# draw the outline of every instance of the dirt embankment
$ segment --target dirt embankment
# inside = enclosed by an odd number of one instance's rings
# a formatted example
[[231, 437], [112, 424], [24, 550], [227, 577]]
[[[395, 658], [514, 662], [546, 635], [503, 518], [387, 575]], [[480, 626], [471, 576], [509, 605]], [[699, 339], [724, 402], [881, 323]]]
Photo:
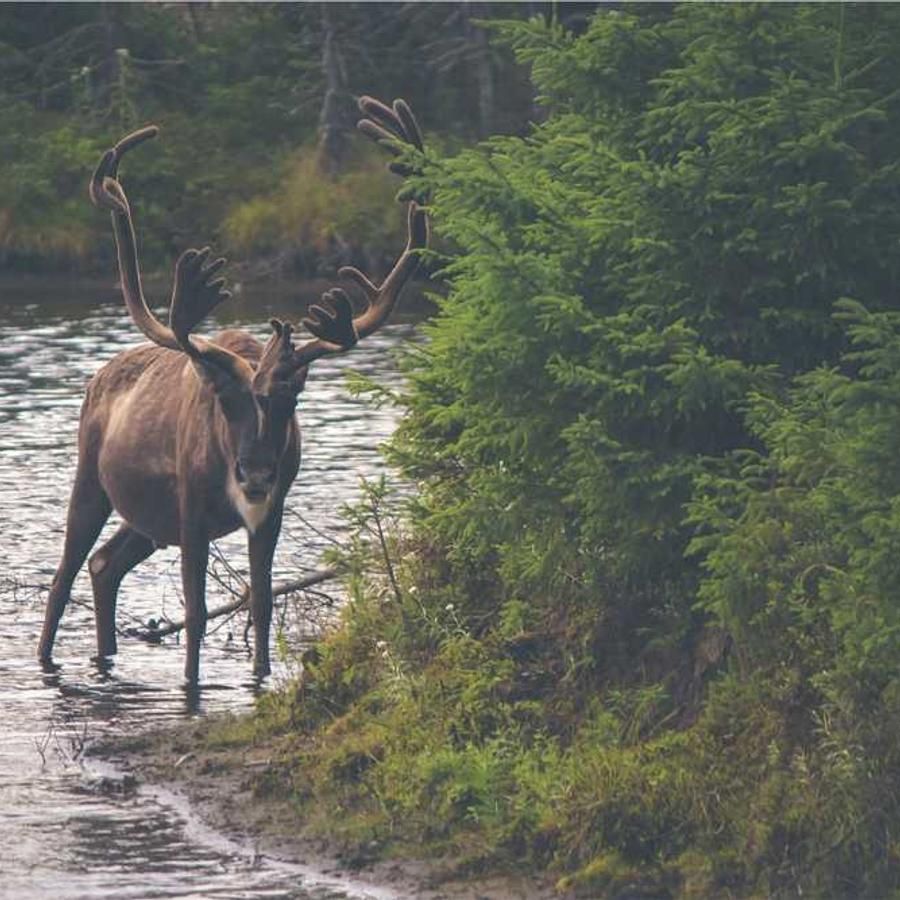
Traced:
[[210, 746], [206, 740], [211, 724], [202, 719], [165, 730], [94, 745], [88, 755], [114, 763], [127, 774], [128, 790], [146, 785], [162, 786], [185, 797], [198, 817], [213, 830], [253, 848], [260, 855], [315, 869], [324, 877], [338, 878], [352, 886], [357, 881], [361, 894], [371, 887], [398, 898], [435, 900], [561, 900], [551, 883], [508, 875], [488, 877], [459, 877], [450, 861], [374, 860], [310, 834], [288, 798], [257, 789], [261, 776], [271, 771], [274, 747], [265, 743]]

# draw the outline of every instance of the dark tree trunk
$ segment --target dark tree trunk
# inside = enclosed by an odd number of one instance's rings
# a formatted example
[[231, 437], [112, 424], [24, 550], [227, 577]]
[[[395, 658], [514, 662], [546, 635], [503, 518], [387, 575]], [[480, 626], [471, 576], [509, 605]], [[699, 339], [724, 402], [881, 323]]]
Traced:
[[495, 81], [491, 58], [488, 36], [484, 28], [479, 27], [473, 20], [486, 19], [488, 11], [484, 3], [466, 2], [462, 10], [467, 38], [474, 48], [473, 59], [473, 70], [477, 91], [479, 137], [485, 138], [492, 134], [495, 115]]
[[341, 169], [347, 150], [347, 131], [345, 117], [342, 112], [342, 102], [344, 94], [344, 81], [331, 4], [322, 3], [323, 48], [322, 64], [325, 86], [325, 92], [319, 120], [318, 165], [320, 170], [330, 178], [335, 177]]

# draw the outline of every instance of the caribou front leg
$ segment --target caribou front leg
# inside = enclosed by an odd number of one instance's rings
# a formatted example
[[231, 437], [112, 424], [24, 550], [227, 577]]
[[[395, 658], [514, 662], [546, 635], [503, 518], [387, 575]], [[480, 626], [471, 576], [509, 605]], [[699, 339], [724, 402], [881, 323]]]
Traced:
[[207, 610], [205, 598], [206, 575], [209, 552], [209, 537], [205, 530], [195, 526], [189, 526], [183, 529], [181, 548], [181, 566], [185, 611], [186, 650], [185, 679], [191, 685], [196, 685], [199, 679], [199, 659], [201, 643], [205, 633], [207, 618]]
[[248, 544], [250, 567], [250, 608], [254, 629], [254, 674], [261, 679], [271, 673], [269, 648], [272, 611], [273, 606], [272, 583], [272, 566], [274, 553], [281, 527], [283, 509], [280, 503], [254, 533], [249, 534]]

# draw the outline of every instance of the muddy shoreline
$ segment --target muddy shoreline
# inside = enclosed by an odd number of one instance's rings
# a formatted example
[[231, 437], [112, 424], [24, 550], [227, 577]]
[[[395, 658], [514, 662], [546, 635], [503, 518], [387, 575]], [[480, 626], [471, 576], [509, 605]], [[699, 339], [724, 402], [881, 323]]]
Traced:
[[[261, 778], [272, 773], [277, 746], [270, 742], [241, 743], [227, 746], [210, 746], [207, 742], [211, 721], [203, 719], [160, 730], [95, 743], [86, 749], [86, 766], [110, 766], [115, 775], [99, 788], [113, 793], [161, 790], [180, 798], [204, 826], [244, 849], [249, 855], [307, 869], [312, 879], [340, 885], [343, 889], [374, 898], [417, 898], [435, 900], [560, 900], [550, 881], [512, 875], [461, 877], [450, 860], [368, 859], [364, 850], [339, 846], [326, 838], [311, 836], [289, 799], [274, 792], [257, 790]], [[103, 781], [102, 768], [92, 774]]]

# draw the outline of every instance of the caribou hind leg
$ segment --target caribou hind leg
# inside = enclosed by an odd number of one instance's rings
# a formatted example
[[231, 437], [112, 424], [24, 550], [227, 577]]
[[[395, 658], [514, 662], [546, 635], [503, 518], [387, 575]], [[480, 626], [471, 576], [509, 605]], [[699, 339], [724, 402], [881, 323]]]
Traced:
[[116, 654], [117, 648], [115, 617], [118, 589], [125, 575], [154, 552], [157, 546], [152, 540], [136, 531], [127, 524], [123, 524], [110, 539], [92, 555], [88, 564], [93, 586], [98, 658]]
[[109, 516], [112, 509], [110, 501], [98, 481], [94, 467], [85, 465], [81, 460], [76, 475], [68, 510], [63, 556], [50, 588], [38, 653], [39, 659], [44, 663], [50, 663], [58, 625], [70, 597], [71, 588], [75, 578]]

